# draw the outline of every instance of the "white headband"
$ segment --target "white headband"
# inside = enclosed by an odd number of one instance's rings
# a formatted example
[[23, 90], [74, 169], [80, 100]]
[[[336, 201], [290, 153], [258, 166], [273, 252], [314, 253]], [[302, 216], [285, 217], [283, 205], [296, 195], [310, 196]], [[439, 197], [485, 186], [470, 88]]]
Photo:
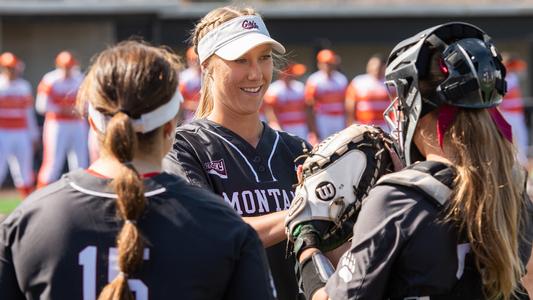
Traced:
[[259, 45], [266, 44], [272, 44], [274, 50], [281, 54], [285, 53], [285, 48], [278, 42], [271, 38], [267, 29], [261, 17], [254, 15], [248, 15], [232, 19], [209, 32], [199, 41], [198, 48], [198, 53], [200, 64], [212, 55], [215, 54], [226, 60], [234, 60], [240, 57], [251, 49]]
[[[183, 101], [183, 97], [179, 91], [176, 91], [171, 100], [152, 111], [141, 115], [140, 118], [132, 120], [133, 125], [135, 132], [145, 133], [153, 130], [161, 126], [175, 117], [179, 110], [180, 106]], [[102, 113], [97, 110], [89, 103], [88, 108], [88, 114], [91, 118], [94, 125], [99, 132], [104, 133], [106, 129], [107, 124], [111, 118], [111, 117], [103, 115]]]

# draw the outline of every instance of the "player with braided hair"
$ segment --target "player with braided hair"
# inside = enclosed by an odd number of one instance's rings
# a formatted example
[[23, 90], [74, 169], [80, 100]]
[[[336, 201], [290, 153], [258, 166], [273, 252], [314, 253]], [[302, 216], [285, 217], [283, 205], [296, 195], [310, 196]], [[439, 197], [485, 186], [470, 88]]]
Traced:
[[297, 181], [294, 160], [303, 153], [303, 145], [310, 148], [302, 139], [284, 132], [276, 131], [260, 120], [259, 110], [273, 75], [275, 53], [282, 54], [286, 51], [282, 45], [270, 37], [268, 30], [260, 16], [251, 8], [238, 9], [231, 7], [222, 7], [209, 12], [197, 25], [191, 40], [198, 54], [203, 76], [199, 105], [196, 115], [197, 119], [191, 123], [178, 128], [173, 149], [165, 160], [165, 170], [181, 175], [193, 184], [212, 191], [221, 196], [225, 202], [235, 209], [257, 232], [265, 247], [279, 299], [294, 299], [298, 297], [298, 290], [294, 275], [293, 258], [287, 259], [285, 254], [286, 242], [284, 220], [293, 197], [293, 186]]
[[[433, 300], [530, 299], [520, 282], [530, 255], [533, 236], [533, 206], [525, 191], [525, 175], [517, 161], [510, 127], [496, 108], [506, 91], [505, 77], [506, 71], [501, 59], [489, 36], [480, 29], [470, 24], [455, 22], [432, 27], [401, 42], [393, 50], [387, 62], [386, 79], [392, 102], [385, 116], [391, 127], [400, 156], [407, 166], [404, 170], [382, 176], [363, 202], [354, 228], [351, 247], [341, 258], [335, 272], [321, 253], [323, 235], [316, 229], [293, 233], [293, 240], [304, 240], [303, 247], [296, 247], [303, 288], [308, 299], [372, 299]], [[354, 162], [348, 168], [366, 168]], [[309, 219], [304, 225], [313, 226], [316, 221]]]
[[[33, 194], [0, 225], [0, 299], [65, 299], [104, 300], [134, 299], [138, 300], [180, 298], [189, 299], [274, 299], [266, 258], [261, 243], [254, 230], [243, 222], [236, 213], [211, 193], [192, 186], [177, 177], [161, 172], [162, 159], [171, 147], [182, 96], [176, 92], [178, 83], [177, 74], [180, 65], [178, 57], [167, 50], [128, 40], [106, 50], [97, 56], [80, 90], [78, 101], [79, 108], [88, 106], [89, 123], [97, 133], [101, 147], [100, 156], [88, 169], [71, 172], [58, 181]], [[210, 220], [208, 225], [197, 220]]]

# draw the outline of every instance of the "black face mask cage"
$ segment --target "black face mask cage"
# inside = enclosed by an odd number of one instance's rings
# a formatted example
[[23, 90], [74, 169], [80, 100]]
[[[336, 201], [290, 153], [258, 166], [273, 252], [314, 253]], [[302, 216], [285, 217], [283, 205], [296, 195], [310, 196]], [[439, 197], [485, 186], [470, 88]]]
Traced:
[[407, 164], [411, 163], [410, 153], [411, 141], [420, 111], [420, 99], [417, 85], [418, 81], [418, 70], [417, 63], [420, 51], [424, 42], [423, 38], [422, 40], [410, 40], [405, 47], [400, 49], [395, 53], [391, 54], [386, 71], [385, 81], [389, 94], [392, 103], [387, 109], [384, 114], [386, 120], [396, 141], [399, 155]]
[[404, 146], [405, 132], [404, 128], [407, 124], [407, 120], [404, 115], [405, 105], [401, 101], [400, 95], [403, 95], [403, 89], [406, 85], [407, 81], [403, 79], [399, 79], [399, 84], [395, 81], [384, 81], [387, 88], [387, 92], [391, 103], [384, 112], [384, 118], [390, 130], [390, 134], [393, 139], [397, 142], [398, 152], [401, 157], [405, 151]]
[[[419, 119], [426, 114], [445, 104], [468, 108], [484, 108], [493, 107], [501, 102], [501, 98], [505, 92], [505, 69], [501, 63], [501, 58], [492, 44], [489, 36], [475, 26], [465, 23], [449, 23], [431, 28], [401, 42], [394, 48], [388, 60], [385, 78], [392, 103], [384, 113], [387, 122], [398, 144], [397, 146], [407, 165], [411, 164], [418, 152], [412, 141], [415, 129]], [[418, 81], [428, 77], [431, 53], [436, 52], [443, 52], [443, 66], [449, 73], [436, 89], [435, 93], [422, 100], [418, 86]], [[462, 64], [461, 69], [457, 68]]]

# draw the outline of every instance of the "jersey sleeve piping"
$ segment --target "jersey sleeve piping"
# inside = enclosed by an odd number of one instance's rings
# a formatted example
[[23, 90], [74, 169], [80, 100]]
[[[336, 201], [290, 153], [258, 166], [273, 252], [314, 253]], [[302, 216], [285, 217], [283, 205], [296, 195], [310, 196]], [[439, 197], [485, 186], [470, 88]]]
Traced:
[[[70, 181], [69, 184], [72, 188], [84, 194], [105, 198], [118, 199], [118, 195], [117, 194], [95, 191], [84, 188], [78, 185], [72, 181]], [[166, 192], [166, 188], [163, 187], [152, 191], [146, 192], [144, 194], [145, 197], [149, 197], [157, 195]]]
[[276, 137], [271, 153], [268, 160], [268, 165], [273, 181], [277, 181], [277, 180], [272, 171], [271, 162], [273, 156], [277, 148], [278, 142], [280, 137], [278, 132], [276, 131], [275, 130]]

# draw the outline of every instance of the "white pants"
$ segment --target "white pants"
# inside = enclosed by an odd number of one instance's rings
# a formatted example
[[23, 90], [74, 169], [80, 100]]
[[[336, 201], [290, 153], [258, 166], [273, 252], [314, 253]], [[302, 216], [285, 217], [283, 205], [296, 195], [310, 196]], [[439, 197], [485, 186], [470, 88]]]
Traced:
[[319, 137], [320, 140], [324, 140], [329, 136], [345, 128], [345, 120], [344, 116], [338, 116], [340, 115], [333, 116], [329, 115], [317, 114], [316, 117], [316, 124]]
[[33, 150], [30, 133], [27, 129], [13, 130], [6, 130], [0, 129], [0, 186], [6, 177], [8, 165], [14, 183], [17, 188], [27, 188], [32, 187], [34, 183], [33, 166]]
[[57, 180], [60, 177], [66, 157], [69, 166], [69, 170], [88, 167], [88, 131], [85, 121], [79, 120], [60, 121], [52, 120], [45, 120], [43, 128], [43, 161], [39, 172], [38, 179], [39, 186], [43, 186]]
[[309, 139], [308, 138], [308, 128], [306, 124], [295, 124], [291, 125], [288, 125], [282, 126], [284, 131], [297, 136], [305, 140]]
[[518, 160], [522, 165], [527, 165], [528, 145], [528, 132], [525, 121], [524, 115], [521, 113], [501, 112], [506, 120], [512, 127], [513, 141], [517, 148], [518, 153]]

